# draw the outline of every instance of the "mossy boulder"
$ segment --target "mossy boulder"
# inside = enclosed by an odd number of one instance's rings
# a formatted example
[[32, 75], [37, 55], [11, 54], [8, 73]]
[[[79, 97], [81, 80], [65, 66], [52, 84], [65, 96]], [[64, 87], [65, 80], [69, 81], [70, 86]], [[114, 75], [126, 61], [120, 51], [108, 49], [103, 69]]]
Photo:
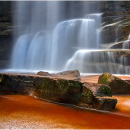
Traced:
[[110, 86], [111, 90], [112, 90], [112, 94], [130, 94], [130, 84], [127, 82], [111, 74], [107, 73], [103, 73], [99, 78], [98, 80], [98, 84], [102, 84]]
[[[117, 103], [117, 99], [111, 97], [105, 96], [105, 97], [100, 97], [100, 95], [98, 96], [95, 96], [92, 90], [91, 90], [85, 86], [83, 84], [83, 90], [81, 94], [80, 101], [79, 99], [79, 104], [78, 104], [79, 106], [89, 108], [101, 110], [111, 111], [114, 110]], [[102, 91], [100, 92], [101, 96], [103, 95], [104, 96], [104, 88], [102, 93]], [[111, 93], [111, 89], [108, 87], [110, 91]], [[103, 86], [101, 85], [103, 88], [104, 86], [103, 84]], [[109, 93], [105, 94], [108, 95], [108, 94]], [[105, 87], [107, 87], [106, 85]], [[96, 94], [98, 95], [98, 93]]]
[[97, 96], [103, 97], [104, 96], [112, 96], [112, 91], [110, 87], [106, 85], [100, 85], [100, 86], [97, 92]]
[[102, 97], [107, 96], [111, 97], [112, 96], [112, 92], [110, 87], [107, 85], [102, 84], [90, 83], [86, 82], [82, 85], [84, 86], [91, 90], [94, 96], [98, 96]]
[[[113, 110], [115, 105], [116, 105], [117, 101], [117, 99], [115, 103], [115, 99], [110, 99], [106, 97], [105, 99], [99, 98], [101, 97], [96, 98], [96, 96], [94, 96], [92, 91], [81, 83], [82, 82], [71, 80], [66, 80], [57, 78], [47, 77], [35, 77], [33, 83], [34, 89], [32, 95], [33, 96], [37, 96], [35, 97], [39, 98], [55, 102], [62, 103], [71, 104], [82, 107], [87, 108], [106, 110]], [[108, 106], [110, 107], [105, 107]]]
[[34, 88], [33, 95], [38, 96], [36, 97], [41, 98], [57, 102], [59, 102], [73, 104], [77, 104], [80, 97], [80, 93], [82, 92], [82, 85], [81, 83], [77, 81], [69, 80], [59, 79], [51, 78], [43, 77], [45, 78], [36, 77], [33, 82]]

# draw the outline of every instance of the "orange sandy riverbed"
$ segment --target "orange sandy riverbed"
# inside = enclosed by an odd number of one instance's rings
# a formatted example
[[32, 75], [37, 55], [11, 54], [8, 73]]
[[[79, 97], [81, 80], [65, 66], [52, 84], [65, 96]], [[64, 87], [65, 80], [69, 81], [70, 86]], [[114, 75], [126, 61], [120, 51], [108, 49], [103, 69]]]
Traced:
[[[95, 129], [93, 128], [99, 129], [103, 128], [104, 129], [108, 129], [106, 128], [112, 129], [116, 128], [117, 129], [126, 129], [124, 128], [130, 129], [130, 95], [120, 96], [113, 96], [118, 99], [118, 103], [114, 112], [103, 112], [93, 111], [87, 110], [77, 109], [73, 107], [69, 107], [51, 103], [33, 98], [34, 97], [19, 95], [3, 95], [5, 96], [0, 96], [0, 129], [11, 128], [13, 129], [18, 128], [31, 128], [29, 129], [38, 128], [43, 128], [41, 129], [48, 128], [48, 129], [55, 128], [78, 129], [84, 128], [85, 129]], [[95, 81], [93, 82], [96, 82], [97, 77], [95, 77]], [[90, 79], [94, 79], [92, 76]]]
[[[5, 96], [0, 96], [0, 127], [1, 129], [10, 128], [14, 128], [12, 129], [19, 128], [43, 128], [41, 129], [48, 128], [65, 128], [70, 129], [79, 128], [77, 129], [83, 128], [87, 129], [88, 128], [98, 128], [96, 129], [104, 128], [102, 129], [109, 128], [115, 128], [117, 129], [130, 128], [130, 123], [129, 125], [130, 119], [130, 105], [124, 104], [120, 104], [130, 99], [130, 96], [124, 97], [116, 96], [120, 99], [115, 111], [116, 112], [110, 112], [108, 113], [85, 110], [78, 109], [60, 105], [46, 102], [41, 100], [39, 100], [29, 96], [15, 95], [7, 95]], [[127, 108], [127, 110], [125, 109], [123, 108]]]

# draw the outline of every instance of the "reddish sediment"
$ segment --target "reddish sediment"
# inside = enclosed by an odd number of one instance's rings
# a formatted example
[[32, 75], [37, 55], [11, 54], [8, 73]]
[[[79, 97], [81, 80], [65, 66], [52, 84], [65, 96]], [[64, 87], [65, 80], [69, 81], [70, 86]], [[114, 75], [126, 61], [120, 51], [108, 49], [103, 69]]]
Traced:
[[[20, 128], [28, 129], [26, 128], [34, 129], [43, 128], [41, 129], [47, 128], [49, 129], [54, 128], [79, 129], [83, 129], [81, 128], [88, 129], [95, 129], [93, 128], [99, 129], [103, 128], [104, 129], [108, 129], [106, 128], [113, 129], [125, 129], [125, 128], [129, 129], [130, 127], [129, 123], [130, 121], [130, 110], [125, 110], [126, 107], [123, 107], [123, 102], [128, 101], [129, 98], [130, 100], [130, 96], [116, 96], [117, 99], [119, 99], [116, 109], [114, 112], [102, 112], [86, 110], [76, 109], [78, 108], [64, 106], [47, 102], [45, 101], [39, 100], [29, 96], [17, 95], [3, 95], [5, 96], [0, 96], [0, 128], [3, 129], [7, 128], [8, 129], [13, 128], [11, 129]], [[127, 106], [127, 108], [130, 108], [130, 106]]]

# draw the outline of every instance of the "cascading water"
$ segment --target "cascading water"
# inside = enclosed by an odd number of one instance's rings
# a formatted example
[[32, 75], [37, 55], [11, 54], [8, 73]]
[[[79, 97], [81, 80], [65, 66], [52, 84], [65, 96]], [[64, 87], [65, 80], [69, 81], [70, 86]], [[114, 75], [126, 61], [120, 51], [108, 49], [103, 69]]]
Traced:
[[[20, 3], [21, 2], [15, 3], [17, 8], [15, 17], [14, 21], [16, 26], [21, 29], [17, 29], [14, 34], [15, 36], [15, 40], [18, 38], [14, 47], [11, 63], [11, 67], [17, 71], [21, 69], [22, 70], [39, 70], [56, 71], [60, 71], [73, 69], [77, 69], [83, 73], [101, 73], [105, 71], [112, 73], [129, 73], [130, 71], [128, 65], [127, 67], [128, 62], [126, 57], [119, 57], [118, 51], [112, 50], [100, 50], [101, 36], [100, 30], [102, 13], [95, 13], [84, 15], [84, 18], [72, 18], [68, 20], [64, 19], [61, 12], [65, 12], [65, 8], [63, 7], [63, 3], [59, 2], [32, 2], [28, 3], [28, 4], [24, 2]], [[28, 15], [25, 17], [24, 13], [28, 13], [32, 15]], [[124, 68], [124, 64], [127, 66], [125, 70]], [[86, 7], [82, 10], [85, 10], [87, 6], [83, 6]], [[45, 12], [42, 15], [41, 12]]]
[[[54, 70], [60, 69], [62, 70], [66, 63], [69, 59], [75, 52], [77, 50], [85, 48], [89, 49], [98, 48], [99, 44], [95, 44], [98, 40], [96, 29], [97, 29], [96, 26], [97, 23], [96, 22], [94, 19], [73, 19], [75, 20], [70, 20], [64, 21], [58, 24], [55, 29], [54, 32], [52, 41], [53, 47], [53, 48], [55, 47], [56, 48], [52, 50], [51, 69]], [[99, 14], [94, 14], [97, 15]]]
[[16, 42], [14, 46], [11, 63], [11, 68], [15, 69], [20, 70], [26, 69], [31, 70], [49, 69], [52, 49], [52, 40], [53, 30], [54, 28], [61, 16], [59, 13], [62, 9], [61, 10], [62, 6], [60, 6], [60, 1], [54, 2], [38, 1], [22, 2], [14, 2], [15, 7], [13, 8], [16, 8], [16, 13], [14, 16], [14, 25], [18, 27], [18, 28], [14, 33], [14, 39]]
[[[128, 65], [129, 65], [128, 60], [128, 58], [124, 56], [121, 56], [121, 53], [124, 51], [122, 50], [78, 50], [73, 56], [67, 63], [65, 67], [65, 71], [67, 69], [74, 70], [72, 69], [77, 69], [81, 71], [79, 72], [86, 73], [101, 73], [106, 72], [119, 74], [126, 73], [130, 73], [130, 69]], [[129, 49], [128, 52], [130, 52]]]
[[128, 40], [124, 41], [123, 45], [123, 49], [129, 49], [130, 47], [130, 35], [129, 33]]
[[[89, 14], [87, 17], [62, 21], [58, 22], [60, 16], [59, 15], [57, 11], [57, 10], [61, 10], [59, 7], [60, 4], [55, 2], [51, 3], [46, 2], [46, 10], [40, 7], [43, 6], [38, 2], [31, 3], [31, 5], [29, 4], [31, 6], [35, 8], [31, 10], [28, 9], [26, 10], [27, 6], [26, 2], [22, 2], [22, 4], [18, 2], [16, 5], [17, 5], [17, 13], [15, 17], [16, 21], [15, 23], [16, 25], [21, 26], [26, 23], [27, 27], [23, 29], [25, 31], [19, 31], [19, 28], [17, 32], [16, 32], [19, 38], [18, 39], [15, 44], [12, 56], [12, 68], [17, 69], [27, 69], [34, 70], [32, 69], [41, 70], [47, 70], [58, 71], [63, 70], [66, 63], [72, 56], [77, 50], [85, 48], [88, 49], [94, 49], [99, 48], [99, 45], [100, 39], [98, 30], [97, 30], [100, 25], [101, 21], [101, 14]], [[25, 10], [32, 12], [31, 21], [30, 19], [25, 17], [24, 21], [22, 18], [24, 16]], [[43, 18], [37, 15], [44, 11], [45, 11], [49, 14], [46, 15], [47, 18], [43, 19]], [[48, 19], [49, 17], [48, 15], [52, 16], [51, 12], [55, 12], [55, 17]], [[49, 10], [47, 9], [52, 5], [53, 8]], [[44, 25], [41, 22], [45, 23], [46, 25], [45, 27], [40, 25]], [[21, 10], [25, 9], [24, 11]], [[51, 25], [52, 27], [49, 26]]]

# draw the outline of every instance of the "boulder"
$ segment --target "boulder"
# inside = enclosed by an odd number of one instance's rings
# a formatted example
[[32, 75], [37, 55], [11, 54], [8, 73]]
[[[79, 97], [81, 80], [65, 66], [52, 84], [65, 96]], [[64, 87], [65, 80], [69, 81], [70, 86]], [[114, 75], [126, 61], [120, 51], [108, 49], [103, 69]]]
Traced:
[[52, 76], [56, 78], [64, 79], [73, 80], [80, 80], [80, 74], [78, 70], [72, 70], [68, 71], [65, 71], [54, 74], [51, 74], [47, 72], [40, 71], [36, 74], [38, 75], [45, 76]]
[[[110, 100], [109, 98], [101, 99], [98, 97], [97, 99], [96, 97], [91, 90], [82, 84], [81, 82], [72, 80], [59, 79], [55, 79], [51, 77], [35, 77], [33, 84], [34, 88], [32, 95], [37, 97], [38, 98], [44, 99], [55, 102], [71, 104], [82, 107], [87, 108], [106, 110], [113, 110], [115, 105], [116, 105], [117, 101], [116, 99], [112, 99]], [[108, 86], [109, 90], [111, 89]], [[99, 92], [100, 94], [98, 95], [101, 95], [101, 93]], [[108, 106], [110, 107], [107, 107]]]
[[112, 97], [97, 97], [95, 98], [99, 101], [96, 101], [97, 103], [96, 109], [103, 110], [110, 111], [114, 110], [117, 103], [117, 99], [116, 99]]
[[128, 82], [124, 81], [121, 79], [111, 74], [107, 73], [103, 73], [99, 78], [98, 80], [98, 84], [102, 84], [110, 86], [112, 91], [112, 94], [130, 94], [130, 84]]
[[85, 82], [83, 85], [83, 86], [88, 88], [92, 91], [94, 96], [101, 96], [99, 97], [110, 96], [111, 97], [112, 96], [112, 92], [110, 87], [107, 85], [101, 84], [91, 83]]
[[80, 82], [71, 80], [58, 79], [46, 77], [40, 78], [42, 77], [36, 77], [35, 79], [34, 77], [33, 85], [34, 87], [33, 94], [31, 94], [39, 98], [45, 99], [56, 102], [72, 104], [77, 104], [80, 97], [80, 93], [82, 92], [82, 84]]
[[55, 74], [55, 76], [62, 76], [73, 77], [77, 77], [75, 78], [80, 77], [80, 74], [78, 70], [69, 70], [71, 71], [66, 71], [60, 72]]
[[18, 75], [14, 74], [16, 75], [10, 74], [0, 74], [0, 94], [3, 94], [1, 95], [5, 94], [9, 95], [10, 94], [30, 94], [32, 92], [33, 86], [33, 77], [29, 76]]
[[[112, 100], [106, 99], [105, 100], [100, 97], [97, 98], [93, 93], [93, 91], [80, 82], [79, 81], [69, 80], [52, 77], [51, 76], [49, 77], [34, 75], [16, 74], [0, 74], [0, 94], [24, 94], [36, 97], [41, 99], [59, 103], [63, 103], [68, 104], [79, 106], [84, 108], [88, 108], [106, 110], [113, 110], [115, 104], [117, 103]], [[99, 94], [99, 96], [105, 93], [101, 91], [102, 92], [98, 92]], [[109, 106], [108, 108], [105, 106]]]
[[83, 107], [94, 109], [103, 110], [110, 111], [114, 110], [117, 103], [117, 99], [110, 97], [106, 97], [94, 96], [92, 91], [90, 89], [83, 85], [83, 90], [81, 94], [80, 100], [79, 101], [78, 106]]
[[64, 79], [78, 80], [80, 80], [80, 74], [78, 70], [72, 70], [68, 71], [65, 71], [54, 74], [53, 76], [56, 77]]
[[36, 74], [38, 75], [45, 76], [52, 76], [50, 73], [42, 71], [40, 71]]

